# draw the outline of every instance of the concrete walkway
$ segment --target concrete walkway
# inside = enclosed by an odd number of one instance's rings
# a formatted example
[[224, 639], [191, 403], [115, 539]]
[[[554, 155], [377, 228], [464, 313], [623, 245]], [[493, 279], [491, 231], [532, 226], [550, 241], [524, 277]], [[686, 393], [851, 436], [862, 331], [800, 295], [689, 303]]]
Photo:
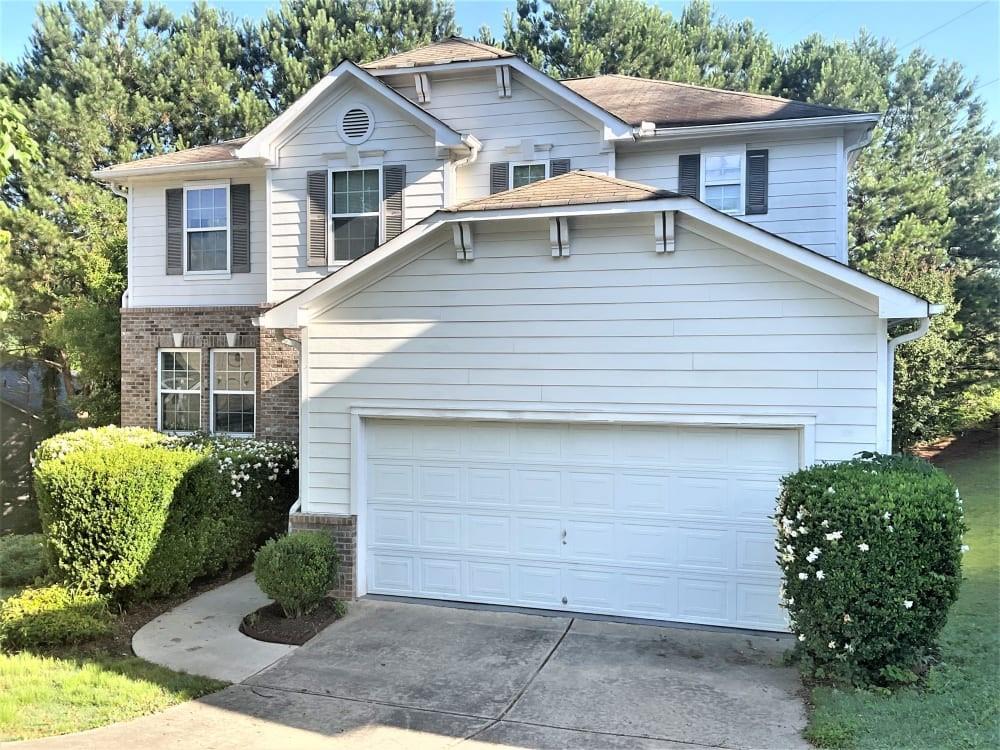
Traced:
[[251, 573], [236, 580], [195, 597], [146, 624], [133, 637], [132, 646], [136, 655], [151, 662], [176, 670], [230, 682], [241, 682], [271, 665], [298, 647], [261, 642], [244, 635], [238, 630], [243, 616], [271, 602], [258, 587]]

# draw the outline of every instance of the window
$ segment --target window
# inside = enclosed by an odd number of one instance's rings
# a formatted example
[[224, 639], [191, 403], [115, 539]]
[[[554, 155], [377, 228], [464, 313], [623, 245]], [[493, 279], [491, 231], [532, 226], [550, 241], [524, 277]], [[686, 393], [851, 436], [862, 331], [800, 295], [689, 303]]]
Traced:
[[517, 188], [543, 180], [547, 178], [547, 168], [548, 166], [546, 162], [536, 162], [532, 163], [516, 163], [511, 165], [511, 188]]
[[380, 232], [380, 169], [366, 169], [349, 171], [336, 171], [331, 173], [332, 191], [331, 210], [333, 229], [334, 260], [339, 261], [353, 260], [367, 254], [379, 244]]
[[254, 350], [234, 350], [225, 349], [211, 351], [211, 368], [212, 396], [211, 423], [213, 432], [238, 435], [253, 436], [255, 429], [255, 397], [256, 379]]
[[743, 209], [743, 158], [740, 152], [704, 154], [703, 196], [706, 203], [726, 213], [741, 213]]
[[201, 354], [200, 350], [182, 349], [171, 349], [159, 351], [158, 391], [159, 395], [159, 430], [169, 432], [191, 432], [199, 430], [201, 426]]
[[192, 187], [185, 188], [184, 194], [185, 204], [184, 210], [185, 220], [185, 272], [195, 273], [229, 271], [229, 194], [228, 184], [218, 186]]

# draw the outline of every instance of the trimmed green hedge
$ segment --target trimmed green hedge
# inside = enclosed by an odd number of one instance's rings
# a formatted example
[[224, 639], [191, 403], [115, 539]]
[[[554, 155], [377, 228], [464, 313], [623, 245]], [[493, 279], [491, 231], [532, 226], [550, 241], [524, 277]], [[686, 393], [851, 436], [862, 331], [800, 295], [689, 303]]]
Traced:
[[784, 478], [776, 515], [778, 557], [784, 576], [783, 601], [798, 639], [797, 653], [811, 675], [862, 686], [914, 682], [932, 650], [961, 584], [963, 514], [957, 490], [947, 474], [914, 457], [866, 454], [850, 462], [813, 466]]
[[31, 582], [45, 574], [45, 548], [43, 535], [36, 533], [0, 536], [0, 586], [7, 587], [20, 586]]
[[254, 565], [255, 578], [262, 591], [280, 605], [286, 617], [293, 618], [309, 613], [317, 607], [333, 584], [339, 565], [339, 557], [335, 546], [329, 535], [318, 531], [303, 531], [267, 542], [257, 553]]
[[35, 484], [43, 527], [54, 568], [68, 585], [111, 597], [121, 602], [144, 600], [183, 591], [195, 579], [231, 569], [251, 559], [259, 543], [283, 529], [288, 510], [297, 493], [295, 447], [279, 443], [199, 437], [188, 439], [167, 438], [149, 430], [103, 428], [61, 435], [43, 442], [36, 453]]
[[28, 588], [0, 602], [0, 647], [7, 650], [82, 642], [109, 633], [111, 618], [104, 601], [94, 594], [71, 590], [58, 584], [42, 588]]

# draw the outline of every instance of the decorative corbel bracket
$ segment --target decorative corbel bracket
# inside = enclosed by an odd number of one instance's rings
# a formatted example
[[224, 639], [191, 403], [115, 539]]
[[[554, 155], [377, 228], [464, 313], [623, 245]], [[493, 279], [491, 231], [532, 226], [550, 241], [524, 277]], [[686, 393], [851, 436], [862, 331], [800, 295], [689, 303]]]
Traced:
[[675, 232], [674, 211], [662, 211], [654, 214], [654, 225], [655, 251], [658, 253], [672, 253], [675, 249]]
[[474, 259], [474, 248], [472, 224], [465, 222], [453, 224], [453, 237], [457, 259], [461, 261], [470, 261]]
[[550, 237], [551, 253], [552, 257], [569, 257], [570, 253], [570, 237], [569, 226], [567, 217], [550, 218]]

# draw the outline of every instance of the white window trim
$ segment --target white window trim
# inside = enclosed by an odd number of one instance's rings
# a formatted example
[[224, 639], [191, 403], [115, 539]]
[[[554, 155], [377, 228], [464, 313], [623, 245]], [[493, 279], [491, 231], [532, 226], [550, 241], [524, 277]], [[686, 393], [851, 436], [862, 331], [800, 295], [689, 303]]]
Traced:
[[[231, 278], [231, 243], [232, 239], [231, 224], [230, 182], [213, 182], [185, 184], [183, 190], [183, 211], [182, 216], [183, 238], [183, 274], [185, 278], [203, 279], [207, 278], [216, 279], [226, 279]], [[226, 269], [199, 271], [191, 271], [188, 267], [189, 257], [188, 240], [189, 232], [222, 231], [222, 227], [202, 228], [188, 228], [187, 223], [187, 215], [188, 193], [192, 191], [222, 188], [226, 191]]]
[[[215, 409], [214, 399], [216, 395], [244, 395], [253, 394], [253, 403], [254, 425], [256, 431], [258, 417], [256, 396], [257, 395], [258, 359], [256, 349], [238, 348], [227, 348], [217, 348], [209, 350], [210, 375], [209, 384], [209, 431], [213, 434], [217, 434], [239, 438], [253, 438], [255, 433], [243, 433], [217, 432], [214, 425]], [[215, 389], [215, 357], [216, 353], [234, 353], [251, 354], [253, 358], [254, 370], [254, 382], [252, 392], [244, 391], [236, 391], [225, 389], [219, 390]]]
[[706, 188], [710, 186], [725, 185], [733, 185], [733, 182], [716, 180], [710, 181], [706, 179], [706, 167], [709, 157], [716, 156], [728, 156], [735, 155], [740, 158], [739, 199], [738, 209], [733, 211], [723, 211], [723, 213], [734, 216], [741, 216], [745, 214], [746, 173], [747, 165], [746, 152], [748, 147], [744, 144], [722, 148], [713, 148], [709, 150], [702, 150], [700, 158], [700, 194], [703, 201], [707, 203]]
[[510, 163], [508, 173], [508, 189], [514, 189], [513, 183], [514, 179], [514, 169], [517, 167], [532, 166], [543, 165], [545, 172], [545, 179], [550, 178], [550, 162], [547, 160], [523, 160]]
[[[162, 385], [162, 354], [167, 353], [197, 353], [201, 356], [203, 351], [198, 348], [174, 347], [158, 348], [157, 353], [156, 383], [157, 387], [157, 431], [164, 432], [163, 423], [162, 405], [164, 392]], [[199, 358], [199, 388], [194, 390], [167, 389], [166, 393], [177, 393], [188, 394], [197, 393], [199, 397], [199, 430], [201, 426], [202, 401], [204, 390], [203, 373], [204, 375], [203, 362]], [[169, 431], [169, 434], [178, 435], [188, 435], [195, 434], [198, 430], [189, 430], [187, 431]]]
[[[327, 185], [327, 193], [328, 203], [327, 207], [329, 239], [328, 246], [328, 266], [339, 266], [348, 264], [352, 260], [339, 260], [335, 258], [335, 239], [333, 221], [338, 218], [345, 218], [369, 216], [378, 216], [378, 239], [376, 247], [385, 242], [384, 231], [383, 202], [383, 167], [381, 162], [377, 164], [352, 166], [328, 166]], [[359, 213], [333, 213], [333, 173], [352, 171], [377, 171], [378, 192], [378, 211]]]

